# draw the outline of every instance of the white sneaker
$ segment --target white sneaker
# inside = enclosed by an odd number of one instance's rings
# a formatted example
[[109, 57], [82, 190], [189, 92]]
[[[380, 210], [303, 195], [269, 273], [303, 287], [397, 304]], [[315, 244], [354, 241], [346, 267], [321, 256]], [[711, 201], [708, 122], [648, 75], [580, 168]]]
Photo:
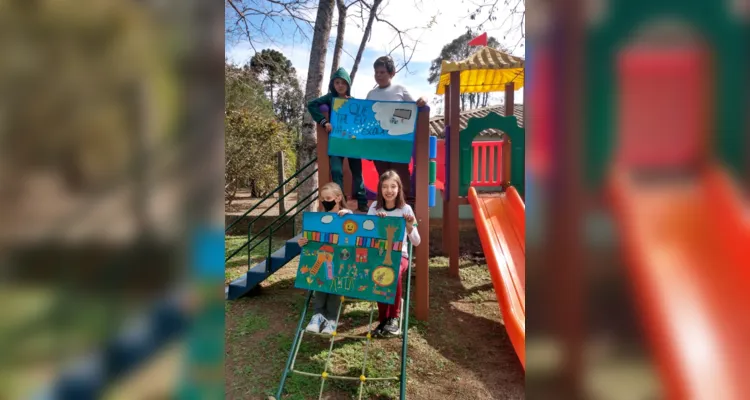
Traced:
[[321, 326], [326, 322], [326, 318], [321, 314], [319, 313], [314, 315], [305, 329], [308, 332], [315, 333], [319, 333], [321, 329]]
[[327, 320], [324, 328], [321, 332], [321, 333], [326, 334], [332, 334], [335, 330], [336, 332], [337, 324], [334, 320]]

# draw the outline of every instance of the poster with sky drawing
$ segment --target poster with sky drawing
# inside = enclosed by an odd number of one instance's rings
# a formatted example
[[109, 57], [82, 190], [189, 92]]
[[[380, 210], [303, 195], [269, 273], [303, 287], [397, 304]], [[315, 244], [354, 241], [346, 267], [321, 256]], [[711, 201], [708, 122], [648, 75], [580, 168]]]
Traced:
[[398, 102], [335, 98], [333, 104], [330, 120], [333, 128], [329, 138], [329, 155], [404, 163], [409, 163], [412, 156], [418, 110], [415, 102]]
[[392, 304], [395, 300], [395, 295], [404, 236], [405, 219], [397, 217], [383, 217], [353, 214], [339, 216], [335, 213], [323, 212], [304, 212], [303, 217], [303, 234], [309, 241], [302, 249], [294, 287]]

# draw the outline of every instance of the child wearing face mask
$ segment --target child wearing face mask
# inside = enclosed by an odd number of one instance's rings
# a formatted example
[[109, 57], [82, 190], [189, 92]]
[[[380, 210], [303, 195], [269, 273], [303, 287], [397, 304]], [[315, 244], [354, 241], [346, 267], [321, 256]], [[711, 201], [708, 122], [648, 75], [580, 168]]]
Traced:
[[418, 246], [421, 241], [419, 233], [415, 226], [416, 219], [412, 208], [406, 203], [402, 181], [398, 174], [391, 169], [381, 175], [378, 186], [377, 199], [370, 207], [367, 215], [376, 215], [380, 217], [401, 217], [405, 219], [406, 225], [403, 241], [403, 247], [394, 304], [378, 303], [379, 319], [379, 324], [373, 332], [377, 336], [393, 336], [401, 334], [400, 321], [400, 305], [402, 293], [402, 279], [409, 266], [408, 255], [408, 247], [406, 243], [407, 236], [413, 246]]
[[[306, 332], [330, 334], [337, 330], [337, 325], [336, 319], [341, 302], [339, 295], [315, 291], [313, 295], [313, 310], [314, 314], [306, 328]], [[342, 189], [336, 182], [330, 182], [319, 189], [319, 196], [321, 205], [326, 212], [336, 212], [340, 216], [353, 213], [352, 211], [346, 208]], [[299, 247], [304, 247], [308, 242], [307, 238], [301, 237], [298, 241]]]

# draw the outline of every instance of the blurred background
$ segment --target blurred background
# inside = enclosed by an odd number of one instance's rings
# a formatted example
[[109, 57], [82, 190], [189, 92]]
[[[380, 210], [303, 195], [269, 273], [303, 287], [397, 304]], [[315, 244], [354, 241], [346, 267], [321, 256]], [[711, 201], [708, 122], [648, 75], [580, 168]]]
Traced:
[[526, 396], [531, 399], [683, 399], [746, 399], [748, 391], [748, 318], [750, 218], [748, 199], [750, 180], [748, 109], [748, 23], [750, 3], [743, 1], [527, 1], [526, 123], [527, 129], [528, 302]]
[[223, 6], [200, 1], [85, 0], [81, 1], [7, 1], [0, 4], [0, 202], [0, 398], [165, 398], [185, 390], [198, 398], [223, 398], [222, 362], [223, 352], [223, 212]]

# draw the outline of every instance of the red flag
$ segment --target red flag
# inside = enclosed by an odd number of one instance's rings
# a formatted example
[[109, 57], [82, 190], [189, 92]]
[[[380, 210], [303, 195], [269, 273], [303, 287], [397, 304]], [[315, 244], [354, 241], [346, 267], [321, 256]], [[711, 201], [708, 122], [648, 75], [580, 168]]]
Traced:
[[487, 46], [488, 40], [487, 34], [486, 32], [473, 39], [469, 42], [468, 43], [469, 46]]

